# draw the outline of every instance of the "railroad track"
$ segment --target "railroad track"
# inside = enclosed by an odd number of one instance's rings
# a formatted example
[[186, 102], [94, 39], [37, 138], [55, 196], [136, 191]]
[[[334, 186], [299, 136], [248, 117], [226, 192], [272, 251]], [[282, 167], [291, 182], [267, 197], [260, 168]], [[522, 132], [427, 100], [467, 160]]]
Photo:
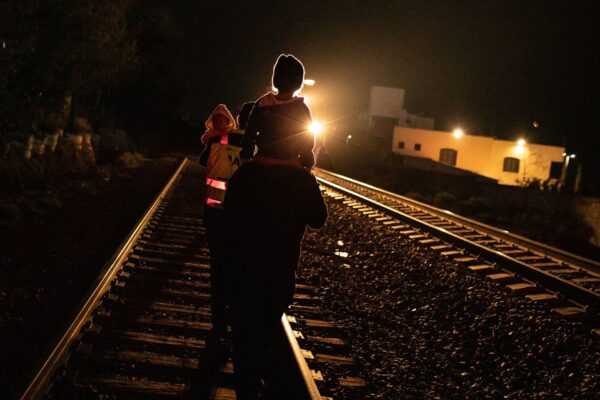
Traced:
[[[227, 354], [206, 350], [210, 329], [210, 283], [209, 255], [199, 199], [199, 183], [203, 181], [198, 164], [184, 159], [166, 185], [105, 267], [75, 316], [40, 367], [23, 394], [21, 399], [86, 399], [90, 398], [135, 399], [159, 398], [234, 399], [233, 366]], [[356, 367], [339, 328], [323, 319], [312, 287], [299, 283], [289, 315], [283, 315], [274, 350], [275, 373], [268, 385], [274, 398], [289, 399], [328, 399], [325, 395], [336, 394], [339, 387], [362, 388], [365, 383], [353, 375]], [[357, 395], [346, 398], [361, 398], [358, 390]]]
[[[224, 357], [216, 370], [211, 369], [214, 358], [206, 348], [210, 325], [209, 255], [198, 199], [198, 182], [202, 181], [198, 165], [184, 160], [161, 192], [106, 266], [75, 317], [41, 366], [23, 395], [23, 399], [52, 398], [192, 398], [233, 399], [232, 364]], [[591, 315], [597, 323], [600, 283], [598, 264], [527, 239], [317, 168], [315, 172], [327, 195], [410, 238], [436, 250], [475, 271], [485, 273], [489, 279], [504, 283], [513, 291], [527, 295], [531, 300], [555, 302], [557, 312], [569, 316]], [[283, 317], [275, 351], [278, 373], [271, 382], [276, 398], [295, 399], [362, 398], [366, 386], [344, 337], [344, 329], [328, 321], [321, 311], [316, 289], [299, 280], [293, 304]]]
[[[522, 293], [534, 301], [548, 301], [553, 303], [555, 311], [564, 316], [591, 319], [593, 325], [600, 329], [600, 263], [564, 251], [461, 216], [322, 169], [317, 168], [314, 172], [321, 184], [328, 189], [326, 193], [332, 197], [396, 230], [400, 233], [451, 258], [474, 271], [485, 273], [489, 279], [504, 283], [514, 292]], [[593, 329], [599, 335], [600, 330]]]

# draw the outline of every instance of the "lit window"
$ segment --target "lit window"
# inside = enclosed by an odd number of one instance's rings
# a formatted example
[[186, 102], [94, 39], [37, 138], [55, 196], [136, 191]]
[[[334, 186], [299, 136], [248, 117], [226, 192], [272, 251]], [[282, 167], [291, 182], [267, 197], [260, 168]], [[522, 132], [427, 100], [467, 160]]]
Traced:
[[421, 144], [418, 144], [418, 143], [414, 145], [414, 150], [416, 151], [420, 151], [421, 149]]
[[508, 172], [512, 172], [516, 173], [519, 172], [519, 168], [520, 160], [516, 158], [509, 157], [505, 157], [507, 158], [504, 158], [503, 167], [503, 171]]
[[446, 164], [454, 166], [456, 165], [457, 157], [457, 151], [453, 149], [445, 148], [444, 148], [440, 150], [440, 152], [439, 161]]
[[405, 147], [405, 143], [403, 142], [398, 142], [398, 149], [404, 149]]

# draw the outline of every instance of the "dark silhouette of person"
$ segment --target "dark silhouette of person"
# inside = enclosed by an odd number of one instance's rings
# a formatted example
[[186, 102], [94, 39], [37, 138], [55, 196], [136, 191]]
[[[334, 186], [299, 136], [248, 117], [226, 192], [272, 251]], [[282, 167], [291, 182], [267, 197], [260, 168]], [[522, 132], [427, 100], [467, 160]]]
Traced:
[[[256, 100], [255, 106], [249, 118], [243, 143], [242, 158], [249, 159], [265, 164], [292, 165], [308, 168], [313, 167], [315, 160], [313, 152], [315, 144], [315, 138], [309, 130], [312, 119], [310, 111], [304, 102], [304, 98], [295, 95], [302, 87], [304, 79], [304, 66], [295, 56], [282, 54], [278, 58], [273, 68], [272, 85], [277, 91], [268, 93]], [[254, 144], [258, 147], [254, 155]]]
[[239, 400], [255, 400], [261, 391], [261, 379], [267, 375], [269, 356], [273, 338], [281, 318], [292, 300], [295, 288], [295, 274], [300, 256], [301, 244], [306, 227], [321, 228], [327, 219], [327, 209], [316, 179], [309, 171], [314, 164], [314, 138], [308, 129], [311, 122], [310, 111], [301, 97], [294, 94], [301, 89], [304, 78], [304, 66], [295, 56], [281, 54], [273, 67], [272, 84], [278, 93], [270, 92], [258, 99], [248, 121], [241, 157], [251, 161], [242, 165], [231, 178], [224, 205], [227, 228], [227, 242], [230, 249], [227, 264], [231, 281], [233, 354], [236, 393]]
[[211, 339], [220, 340], [226, 335], [228, 322], [227, 311], [229, 301], [225, 262], [225, 226], [222, 207], [229, 179], [241, 164], [239, 155], [244, 134], [244, 129], [254, 103], [245, 103], [237, 120], [240, 128], [237, 128], [232, 116], [224, 105], [218, 105], [206, 122], [207, 129], [201, 140], [206, 147], [200, 157], [200, 164], [206, 167], [206, 179], [203, 198], [204, 210], [203, 218], [207, 231], [210, 254], [211, 280], [211, 319], [213, 324]]
[[299, 260], [302, 240], [307, 225], [313, 228], [323, 227], [327, 217], [327, 209], [315, 177], [305, 169], [293, 166], [271, 166], [251, 162], [243, 165], [232, 177], [225, 200], [225, 212], [228, 231], [227, 241], [232, 250], [228, 262], [229, 276], [231, 281], [233, 356], [237, 397], [239, 400], [256, 399], [261, 388], [261, 379], [266, 375], [271, 344], [282, 315], [292, 301], [295, 288], [295, 273]]

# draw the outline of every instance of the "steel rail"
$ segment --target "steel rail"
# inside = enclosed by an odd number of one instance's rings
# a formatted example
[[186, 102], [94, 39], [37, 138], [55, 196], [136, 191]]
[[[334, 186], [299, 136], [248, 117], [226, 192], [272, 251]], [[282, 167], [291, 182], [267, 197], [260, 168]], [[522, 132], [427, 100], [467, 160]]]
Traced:
[[306, 390], [302, 397], [307, 396], [307, 399], [312, 400], [323, 400], [314, 380], [311, 372], [302, 353], [302, 351], [299, 345], [287, 318], [287, 314], [283, 314], [281, 321], [281, 327], [283, 330], [288, 343], [294, 355], [295, 367], [297, 368], [297, 372], [300, 373]]
[[[184, 158], [167, 183], [123, 242], [115, 253], [103, 267], [99, 276], [81, 304], [73, 320], [66, 328], [64, 333], [58, 340], [22, 395], [21, 400], [38, 399], [43, 398], [50, 388], [51, 381], [55, 375], [57, 370], [69, 358], [69, 351], [73, 343], [79, 336], [81, 331], [91, 318], [94, 311], [101, 303], [104, 296], [110, 289], [112, 283], [138, 241], [147, 228], [151, 226], [151, 221], [166, 195], [168, 194], [184, 167], [188, 163], [188, 159]], [[281, 344], [286, 349], [282, 353], [286, 357], [283, 368], [291, 368], [293, 387], [286, 392], [286, 398], [304, 400], [323, 400], [292, 329], [285, 314], [281, 318], [280, 327], [283, 340]]]
[[368, 204], [372, 207], [382, 211], [434, 235], [462, 248], [483, 256], [488, 260], [502, 267], [515, 271], [528, 279], [541, 283], [546, 287], [570, 298], [583, 305], [587, 306], [600, 313], [600, 294], [584, 288], [559, 277], [550, 274], [538, 268], [527, 264], [499, 251], [481, 245], [458, 235], [446, 229], [435, 226], [363, 195], [317, 176], [318, 181], [324, 185]]
[[316, 171], [329, 175], [353, 184], [373, 191], [385, 196], [388, 196], [401, 202], [422, 209], [435, 215], [452, 221], [493, 236], [498, 239], [505, 240], [527, 247], [530, 250], [540, 252], [544, 255], [556, 258], [561, 261], [565, 261], [578, 267], [583, 268], [592, 274], [597, 275], [600, 271], [600, 262], [580, 256], [552, 246], [527, 238], [504, 229], [492, 226], [460, 215], [448, 210], [443, 209], [409, 198], [333, 172], [318, 168], [315, 168]]
[[21, 396], [22, 400], [38, 399], [45, 395], [49, 384], [56, 370], [67, 358], [70, 345], [78, 336], [81, 330], [89, 320], [93, 311], [99, 303], [103, 295], [110, 289], [111, 283], [135, 243], [142, 233], [158, 207], [188, 161], [187, 156], [182, 161], [167, 183], [139, 221], [128, 235], [117, 251], [104, 266], [101, 273], [82, 303], [76, 316], [53, 348], [43, 364], [35, 375], [33, 379]]

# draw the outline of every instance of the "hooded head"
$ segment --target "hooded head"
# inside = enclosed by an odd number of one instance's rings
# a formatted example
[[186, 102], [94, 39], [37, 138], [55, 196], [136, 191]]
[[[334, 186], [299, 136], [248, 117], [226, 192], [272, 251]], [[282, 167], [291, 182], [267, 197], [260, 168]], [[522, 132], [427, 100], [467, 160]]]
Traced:
[[290, 54], [290, 55], [281, 54], [278, 58], [273, 68], [272, 85], [280, 92], [295, 92], [301, 88], [304, 80], [304, 68], [302, 63], [294, 56]]
[[235, 120], [230, 112], [224, 104], [219, 104], [213, 111], [205, 123], [207, 130], [213, 130], [228, 131], [232, 130], [236, 128], [236, 124]]

